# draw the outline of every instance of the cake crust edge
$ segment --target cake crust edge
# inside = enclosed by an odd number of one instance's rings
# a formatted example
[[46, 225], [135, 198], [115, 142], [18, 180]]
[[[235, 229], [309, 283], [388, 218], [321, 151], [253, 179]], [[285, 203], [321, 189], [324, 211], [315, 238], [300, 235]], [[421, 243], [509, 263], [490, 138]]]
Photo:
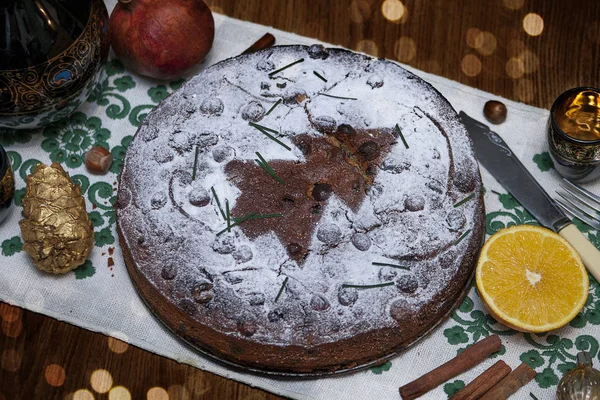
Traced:
[[[427, 318], [431, 324], [421, 322], [421, 329], [413, 329], [409, 340], [397, 342], [397, 337], [407, 333], [404, 327], [387, 328], [370, 331], [335, 343], [326, 343], [310, 348], [299, 346], [279, 346], [268, 344], [258, 344], [253, 341], [233, 336], [227, 336], [207, 326], [199, 324], [190, 316], [158, 292], [144, 275], [137, 269], [128, 245], [117, 219], [117, 232], [126, 267], [138, 294], [156, 318], [172, 332], [193, 348], [217, 361], [249, 372], [299, 378], [348, 373], [379, 365], [392, 358], [424, 338], [446, 321], [462, 302], [471, 290], [477, 259], [485, 238], [485, 214], [482, 192], [478, 197], [481, 206], [471, 235], [479, 240], [470, 240], [467, 252], [459, 268], [462, 273], [450, 284], [455, 288], [447, 293], [437, 293], [429, 304], [445, 303], [454, 299], [451, 305], [445, 304]], [[381, 355], [381, 348], [392, 348], [386, 355]], [[461, 288], [460, 294], [456, 297], [456, 287]], [[361, 352], [361, 357], [356, 357], [357, 352]], [[120, 210], [116, 207], [117, 215]]]

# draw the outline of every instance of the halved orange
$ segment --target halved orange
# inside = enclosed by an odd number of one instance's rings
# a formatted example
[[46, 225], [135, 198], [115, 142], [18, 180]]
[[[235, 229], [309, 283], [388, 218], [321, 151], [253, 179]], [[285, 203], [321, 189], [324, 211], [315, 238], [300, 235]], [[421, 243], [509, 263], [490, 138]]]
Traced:
[[562, 237], [548, 229], [530, 225], [520, 225], [500, 230], [488, 239], [481, 251], [476, 271], [476, 283], [479, 294], [491, 315], [498, 321], [513, 329], [525, 332], [546, 332], [566, 325], [580, 312], [588, 296], [589, 284], [587, 272], [577, 251]]

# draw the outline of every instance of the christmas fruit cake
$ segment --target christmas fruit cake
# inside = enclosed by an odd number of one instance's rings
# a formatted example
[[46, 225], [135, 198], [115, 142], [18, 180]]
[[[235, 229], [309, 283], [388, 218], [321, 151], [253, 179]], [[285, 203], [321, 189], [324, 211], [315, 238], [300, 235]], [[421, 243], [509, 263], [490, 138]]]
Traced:
[[219, 62], [186, 83], [147, 116], [126, 152], [116, 205], [119, 236], [129, 274], [143, 299], [163, 323], [192, 346], [223, 361], [252, 370], [278, 374], [307, 375], [348, 371], [382, 362], [418, 340], [452, 312], [468, 290], [483, 237], [484, 214], [480, 176], [467, 133], [449, 103], [427, 83], [393, 63], [342, 50], [313, 46], [281, 46]]

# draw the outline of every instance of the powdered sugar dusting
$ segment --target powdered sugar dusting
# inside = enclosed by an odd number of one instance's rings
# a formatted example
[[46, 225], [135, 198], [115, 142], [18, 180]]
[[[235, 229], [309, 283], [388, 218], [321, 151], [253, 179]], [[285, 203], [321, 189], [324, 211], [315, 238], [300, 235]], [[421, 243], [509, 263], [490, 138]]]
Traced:
[[[119, 188], [119, 223], [137, 266], [165, 297], [181, 307], [200, 323], [210, 324], [217, 330], [263, 343], [310, 346], [335, 341], [370, 330], [402, 324], [402, 312], [409, 318], [431, 303], [434, 296], [452, 287], [454, 297], [462, 290], [451, 280], [470, 275], [460, 270], [462, 259], [470, 243], [470, 237], [454, 245], [460, 236], [482, 220], [481, 184], [468, 137], [452, 108], [430, 86], [393, 63], [330, 48], [327, 59], [311, 58], [308, 47], [280, 47], [219, 63], [189, 81], [146, 118], [128, 150], [121, 179], [128, 184]], [[227, 201], [232, 210], [243, 193], [228, 180], [223, 168], [232, 160], [255, 160], [257, 151], [267, 160], [306, 162], [302, 152], [290, 140], [301, 133], [317, 136], [342, 124], [349, 124], [357, 130], [378, 129], [397, 135], [397, 140], [381, 163], [364, 201], [355, 213], [334, 194], [323, 207], [322, 216], [312, 234], [308, 257], [301, 265], [291, 259], [278, 237], [270, 232], [251, 241], [237, 225], [228, 232], [224, 214]], [[291, 150], [273, 141], [250, 123], [260, 124]], [[270, 77], [269, 73], [301, 59], [305, 60]], [[346, 286], [376, 285], [390, 282], [394, 285], [372, 288], [354, 288]], [[471, 200], [455, 208], [458, 202], [475, 192]], [[271, 210], [255, 210], [261, 214], [269, 214]], [[286, 277], [286, 286], [276, 299]], [[198, 155], [194, 174], [196, 147]]]

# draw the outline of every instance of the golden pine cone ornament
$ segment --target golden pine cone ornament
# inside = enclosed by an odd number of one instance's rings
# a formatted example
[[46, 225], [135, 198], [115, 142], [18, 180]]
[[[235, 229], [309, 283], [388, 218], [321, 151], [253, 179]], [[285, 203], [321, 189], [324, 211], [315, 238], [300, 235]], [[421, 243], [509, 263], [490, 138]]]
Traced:
[[19, 223], [24, 244], [23, 248], [32, 258], [35, 265], [40, 270], [56, 274], [62, 274], [72, 270], [83, 264], [91, 252], [93, 245], [93, 227], [86, 210], [85, 203], [80, 187], [74, 183], [58, 162], [49, 166], [39, 163], [31, 174], [26, 177], [26, 192], [22, 200], [24, 219]]

